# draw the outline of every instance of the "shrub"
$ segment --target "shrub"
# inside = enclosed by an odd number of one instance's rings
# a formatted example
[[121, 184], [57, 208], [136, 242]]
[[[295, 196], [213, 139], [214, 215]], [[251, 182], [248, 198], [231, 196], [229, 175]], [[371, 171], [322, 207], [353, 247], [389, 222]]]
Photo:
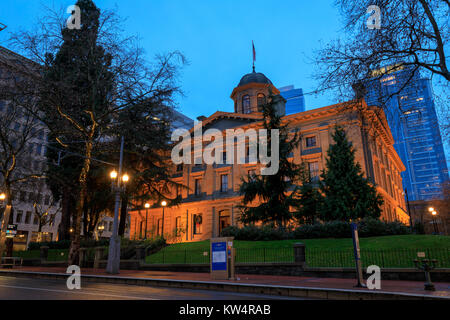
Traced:
[[237, 240], [256, 241], [282, 240], [289, 239], [293, 236], [289, 229], [283, 228], [276, 228], [272, 225], [267, 225], [259, 227], [250, 225], [240, 228], [235, 226], [231, 226], [226, 228], [221, 231], [221, 236], [226, 237], [233, 237]]
[[410, 234], [411, 232], [410, 228], [403, 224], [399, 222], [384, 222], [380, 220], [372, 218], [367, 218], [360, 221], [359, 226], [359, 235], [362, 237], [369, 237], [391, 235], [401, 235]]
[[[263, 226], [259, 227], [255, 226], [245, 226], [241, 228], [234, 226], [225, 228], [220, 235], [226, 237], [231, 236], [237, 240], [256, 241], [282, 240], [289, 239], [305, 239], [328, 238], [351, 238], [351, 223], [342, 221], [332, 221], [323, 223], [309, 224], [302, 225], [294, 230], [286, 229], [277, 229], [270, 225]], [[372, 218], [367, 218], [359, 221], [359, 237], [368, 237], [390, 235], [402, 235], [410, 233], [410, 228], [399, 222], [385, 222]]]

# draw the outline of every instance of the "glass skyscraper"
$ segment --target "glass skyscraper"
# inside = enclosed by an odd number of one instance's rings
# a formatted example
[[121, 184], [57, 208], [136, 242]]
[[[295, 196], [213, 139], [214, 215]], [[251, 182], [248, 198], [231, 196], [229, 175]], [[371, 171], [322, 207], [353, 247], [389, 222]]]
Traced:
[[286, 98], [286, 115], [292, 114], [305, 111], [305, 101], [302, 89], [295, 89], [293, 85], [290, 85], [285, 87], [279, 88], [280, 92], [280, 94], [285, 100]]
[[[395, 142], [394, 146], [406, 168], [402, 174], [403, 186], [407, 190], [409, 201], [423, 200], [442, 199], [443, 195], [442, 184], [449, 179], [447, 165], [432, 93], [431, 81], [422, 77], [419, 72], [413, 72], [406, 68], [392, 72], [386, 71], [393, 68], [388, 67], [374, 72], [374, 75], [384, 74], [375, 78], [370, 82], [366, 84], [366, 94], [365, 98], [368, 105], [375, 105], [383, 107]], [[405, 85], [406, 81], [410, 76], [412, 80]]]

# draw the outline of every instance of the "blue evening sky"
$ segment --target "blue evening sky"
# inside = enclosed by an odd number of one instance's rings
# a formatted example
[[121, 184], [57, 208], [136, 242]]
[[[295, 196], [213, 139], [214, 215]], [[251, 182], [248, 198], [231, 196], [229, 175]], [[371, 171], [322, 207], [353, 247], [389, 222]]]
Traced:
[[[255, 42], [257, 59], [256, 64], [256, 72], [262, 72], [278, 87], [292, 84], [306, 92], [315, 90], [317, 84], [312, 80], [313, 67], [309, 62], [314, 50], [319, 48], [319, 41], [326, 42], [337, 36], [340, 28], [338, 11], [332, 4], [333, 0], [317, 0], [313, 1], [293, 0], [274, 1], [270, 0], [224, 0], [96, 0], [98, 8], [117, 8], [120, 16], [128, 19], [125, 25], [126, 33], [139, 35], [142, 45], [150, 59], [157, 53], [180, 50], [191, 63], [182, 71], [181, 84], [186, 96], [178, 99], [180, 111], [193, 119], [201, 115], [209, 116], [217, 110], [233, 112], [233, 105], [230, 95], [242, 76], [252, 70], [252, 52], [251, 41]], [[0, 35], [0, 40], [4, 45], [9, 32], [25, 28], [30, 29], [43, 10], [41, 3], [58, 8], [74, 4], [76, 0], [55, 0], [51, 1], [31, 0], [2, 0], [0, 4], [0, 21], [8, 26]], [[333, 97], [325, 95], [317, 96], [305, 95], [307, 110], [335, 103]]]
[[[251, 72], [252, 60], [252, 52], [251, 41], [255, 42], [257, 59], [256, 70], [265, 74], [278, 87], [292, 84], [308, 93], [317, 89], [317, 84], [312, 78], [314, 67], [310, 62], [315, 50], [320, 49], [320, 44], [339, 37], [342, 26], [339, 13], [332, 0], [189, 0], [98, 0], [94, 1], [100, 9], [116, 7], [120, 16], [128, 19], [125, 24], [125, 33], [140, 36], [142, 46], [150, 59], [156, 54], [177, 50], [181, 51], [191, 63], [182, 72], [181, 85], [186, 96], [178, 98], [178, 110], [194, 119], [201, 115], [209, 116], [218, 110], [232, 112], [233, 104], [229, 96], [244, 74]], [[66, 8], [77, 0], [0, 0], [0, 21], [9, 27], [0, 33], [0, 44], [7, 45], [6, 41], [9, 31], [33, 28], [33, 24], [43, 13], [42, 4], [57, 8]], [[307, 110], [337, 103], [335, 98], [330, 92], [317, 96], [310, 94], [305, 96]]]

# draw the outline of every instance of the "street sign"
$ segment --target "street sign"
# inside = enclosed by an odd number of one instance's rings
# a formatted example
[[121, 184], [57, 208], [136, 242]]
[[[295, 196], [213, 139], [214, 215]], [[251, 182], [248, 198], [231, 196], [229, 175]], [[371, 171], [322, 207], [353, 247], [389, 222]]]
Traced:
[[210, 239], [210, 248], [211, 252], [210, 265], [211, 277], [215, 280], [226, 280], [234, 278], [234, 258], [233, 237], [224, 237], [222, 238], [214, 238]]
[[17, 233], [17, 229], [18, 225], [14, 224], [8, 224], [6, 232], [6, 237], [9, 238], [14, 238], [14, 237]]
[[211, 244], [212, 246], [212, 271], [223, 271], [227, 270], [227, 255], [226, 253], [227, 249], [226, 242], [216, 242]]

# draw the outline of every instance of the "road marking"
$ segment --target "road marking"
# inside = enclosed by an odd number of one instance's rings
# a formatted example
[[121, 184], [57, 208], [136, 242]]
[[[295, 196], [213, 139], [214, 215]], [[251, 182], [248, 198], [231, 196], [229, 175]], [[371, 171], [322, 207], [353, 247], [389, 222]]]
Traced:
[[27, 287], [18, 286], [0, 285], [0, 287], [10, 288], [15, 289], [22, 289], [29, 290], [44, 291], [53, 292], [78, 294], [76, 293], [88, 295], [102, 296], [120, 298], [124, 298], [140, 300], [158, 300], [158, 299], [142, 297], [128, 296], [120, 295], [108, 294], [96, 293], [80, 291], [70, 291], [66, 290], [50, 289], [39, 288]]

